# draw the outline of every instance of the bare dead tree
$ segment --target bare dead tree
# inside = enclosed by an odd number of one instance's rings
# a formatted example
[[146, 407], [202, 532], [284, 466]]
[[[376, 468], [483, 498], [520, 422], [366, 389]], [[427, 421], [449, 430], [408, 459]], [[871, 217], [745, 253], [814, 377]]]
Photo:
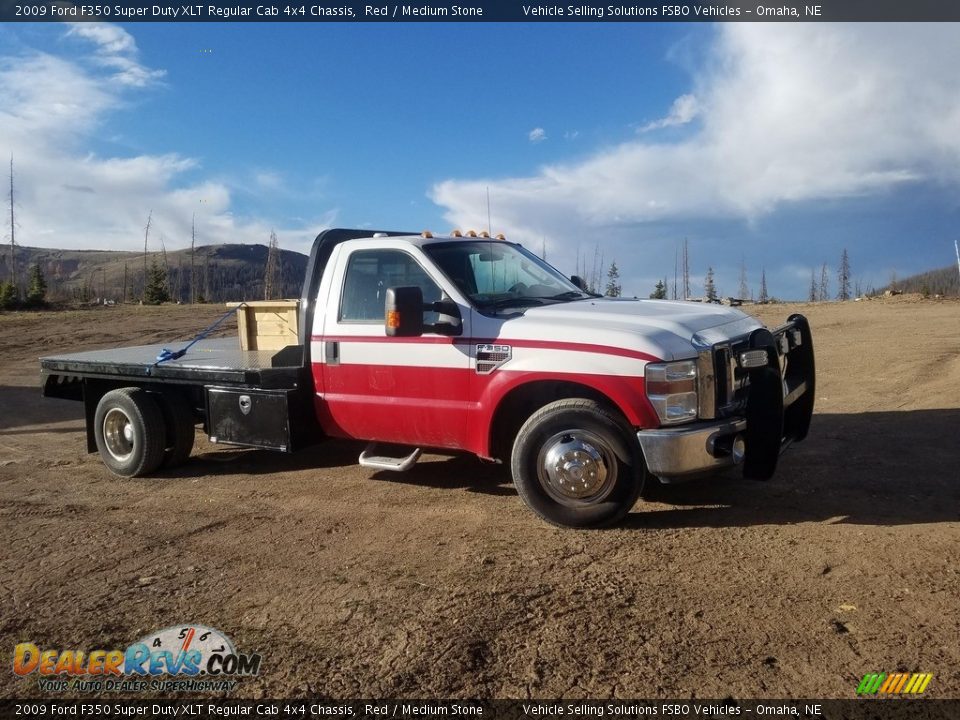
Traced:
[[280, 253], [278, 243], [278, 239], [275, 232], [271, 231], [270, 239], [264, 278], [264, 300], [270, 300], [275, 299], [275, 293], [279, 290], [280, 278]]
[[178, 264], [176, 284], [175, 299], [176, 303], [182, 303], [183, 299], [182, 295], [183, 283], [183, 257], [182, 253], [178, 253]]
[[145, 227], [145, 234], [143, 260], [143, 271], [144, 293], [145, 295], [148, 282], [148, 266], [147, 262], [148, 244], [149, 231], [152, 223], [152, 209], [148, 215], [148, 220]]
[[741, 262], [739, 282], [739, 297], [741, 300], [745, 300], [749, 292], [748, 288], [746, 267], [745, 264], [745, 260], [742, 256]]
[[190, 268], [190, 303], [193, 304], [196, 302], [196, 293], [195, 289], [196, 285], [195, 280], [195, 246], [196, 242], [195, 223], [195, 212], [192, 217], [191, 232]]
[[690, 274], [690, 262], [688, 241], [685, 237], [683, 247], [683, 258], [682, 262], [683, 274], [683, 299], [685, 300], [691, 297]]
[[672, 291], [672, 299], [677, 301], [678, 285], [678, 251], [675, 245], [675, 256], [674, 277]]
[[838, 271], [838, 288], [837, 299], [843, 301], [850, 299], [850, 273], [851, 275], [848, 251], [844, 247], [842, 254]]
[[14, 198], [14, 180], [13, 157], [11, 153], [10, 164], [10, 181], [9, 194], [10, 216], [10, 233], [11, 247], [10, 252], [11, 262], [10, 266], [11, 270], [10, 282], [19, 295], [19, 285], [16, 265], [15, 248], [15, 221]]
[[825, 301], [829, 299], [829, 291], [828, 282], [829, 284], [828, 269], [826, 263], [822, 264], [818, 294], [818, 300]]
[[758, 302], [762, 304], [769, 302], [769, 298], [766, 281], [765, 272], [765, 268], [762, 268], [761, 277], [761, 281], [758, 299]]
[[204, 262], [204, 297], [206, 302], [212, 302], [213, 300], [211, 296], [211, 282], [209, 266], [209, 261], [210, 257], [209, 252], [205, 255]]

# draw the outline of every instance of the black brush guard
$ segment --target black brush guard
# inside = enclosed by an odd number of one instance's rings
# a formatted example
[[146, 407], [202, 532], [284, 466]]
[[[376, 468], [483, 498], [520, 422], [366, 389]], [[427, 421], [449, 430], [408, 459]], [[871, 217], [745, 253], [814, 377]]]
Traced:
[[809, 323], [803, 315], [795, 314], [789, 317], [787, 323], [771, 331], [765, 328], [755, 330], [749, 337], [749, 348], [767, 350], [768, 365], [749, 371], [749, 391], [746, 408], [745, 454], [743, 469], [744, 477], [765, 481], [774, 475], [779, 455], [793, 442], [803, 440], [808, 434], [813, 411], [815, 395], [815, 365], [813, 343]]

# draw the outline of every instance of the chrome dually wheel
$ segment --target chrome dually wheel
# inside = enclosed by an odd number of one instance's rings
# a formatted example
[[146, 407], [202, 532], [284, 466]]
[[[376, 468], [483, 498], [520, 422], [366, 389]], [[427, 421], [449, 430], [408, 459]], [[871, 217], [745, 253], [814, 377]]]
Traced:
[[135, 435], [132, 423], [129, 416], [121, 409], [116, 407], [109, 410], [104, 417], [102, 430], [105, 447], [114, 460], [121, 463], [127, 461], [133, 452]]
[[558, 432], [545, 442], [538, 456], [538, 477], [545, 491], [556, 501], [572, 507], [587, 505], [601, 501], [608, 495], [616, 483], [617, 473], [616, 457], [612, 449], [604, 439], [594, 433], [579, 428]]
[[115, 474], [125, 477], [136, 477], [149, 474], [158, 468], [163, 459], [167, 441], [167, 433], [162, 411], [153, 397], [142, 388], [121, 388], [105, 393], [97, 405], [94, 421], [94, 433], [98, 451], [105, 465]]
[[610, 406], [589, 399], [569, 398], [549, 403], [532, 414], [518, 431], [511, 455], [511, 470], [518, 492], [528, 507], [550, 523], [567, 527], [590, 527], [608, 525], [621, 519], [630, 511], [642, 490], [645, 474], [641, 451], [633, 430], [619, 412]]

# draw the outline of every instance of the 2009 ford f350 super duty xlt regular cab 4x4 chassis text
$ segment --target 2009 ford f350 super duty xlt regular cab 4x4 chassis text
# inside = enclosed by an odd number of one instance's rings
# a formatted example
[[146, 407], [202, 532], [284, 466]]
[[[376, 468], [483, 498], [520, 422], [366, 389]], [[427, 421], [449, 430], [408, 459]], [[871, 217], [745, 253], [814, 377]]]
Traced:
[[[143, 476], [185, 461], [191, 452], [197, 422], [213, 441], [292, 452], [326, 436], [369, 440], [359, 463], [379, 469], [408, 470], [424, 448], [464, 451], [509, 463], [518, 492], [531, 510], [554, 524], [583, 527], [613, 523], [630, 511], [646, 482], [670, 482], [742, 465], [745, 476], [761, 479], [772, 477], [782, 449], [807, 435], [813, 409], [815, 376], [812, 338], [806, 318], [796, 314], [774, 331], [736, 309], [701, 303], [593, 297], [520, 245], [493, 238], [329, 229], [316, 238], [301, 293], [299, 343], [276, 352], [238, 350], [236, 339], [207, 340], [179, 357], [161, 356], [162, 346], [135, 347], [42, 358], [43, 394], [85, 402], [88, 444], [118, 476]], [[376, 443], [409, 446], [403, 457], [389, 457]]]

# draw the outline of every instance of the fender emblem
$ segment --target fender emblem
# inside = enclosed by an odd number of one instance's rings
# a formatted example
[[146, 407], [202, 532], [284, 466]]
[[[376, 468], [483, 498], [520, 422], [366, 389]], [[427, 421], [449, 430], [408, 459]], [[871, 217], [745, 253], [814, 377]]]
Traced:
[[510, 360], [512, 356], [512, 349], [510, 345], [490, 344], [478, 344], [476, 347], [476, 372], [482, 375], [489, 374]]

